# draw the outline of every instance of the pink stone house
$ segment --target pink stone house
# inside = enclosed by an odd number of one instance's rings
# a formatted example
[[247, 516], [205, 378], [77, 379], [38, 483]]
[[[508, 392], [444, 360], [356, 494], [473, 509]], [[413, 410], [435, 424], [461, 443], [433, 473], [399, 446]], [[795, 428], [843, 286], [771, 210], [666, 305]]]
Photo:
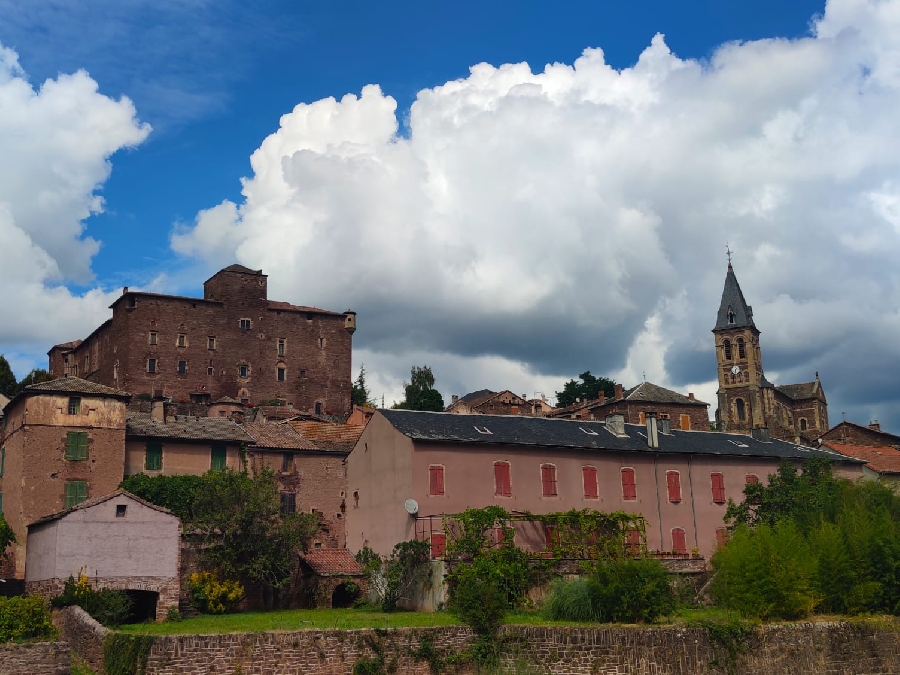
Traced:
[[67, 578], [85, 573], [94, 587], [125, 590], [131, 598], [136, 619], [164, 619], [169, 608], [178, 608], [181, 521], [168, 510], [151, 504], [123, 490], [118, 490], [110, 494], [81, 503], [68, 510], [41, 518], [28, 526], [25, 574], [26, 592], [37, 592], [49, 597], [59, 594]]

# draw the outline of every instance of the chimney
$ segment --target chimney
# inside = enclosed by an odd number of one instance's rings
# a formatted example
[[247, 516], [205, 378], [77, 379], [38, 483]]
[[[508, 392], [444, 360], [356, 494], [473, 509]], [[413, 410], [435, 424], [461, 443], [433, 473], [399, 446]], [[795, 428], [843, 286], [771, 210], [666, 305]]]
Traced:
[[452, 404], [456, 404], [458, 402], [459, 398], [459, 396], [457, 395], [452, 395]]
[[618, 437], [626, 437], [624, 425], [624, 416], [620, 414], [606, 415], [605, 421], [606, 429]]
[[751, 429], [751, 437], [758, 442], [767, 443], [771, 442], [768, 429], [765, 427], [759, 427]]
[[129, 288], [128, 286], [124, 286], [123, 291], [123, 295], [128, 293], [129, 292]]
[[879, 421], [877, 419], [869, 422], [868, 427], [869, 429], [880, 432], [881, 430]]
[[623, 398], [624, 394], [623, 385], [621, 384], [615, 384], [614, 390], [616, 399], [620, 399]]
[[652, 449], [658, 449], [659, 445], [658, 438], [658, 425], [657, 414], [649, 412], [646, 415], [646, 431], [648, 447]]
[[692, 401], [696, 400], [695, 399], [695, 397], [694, 393], [690, 392], [688, 394], [688, 398]]
[[165, 401], [161, 398], [154, 398], [151, 403], [151, 416], [154, 421], [165, 422]]
[[604, 391], [600, 391], [598, 396], [598, 400], [600, 404], [601, 404], [605, 403], [606, 397], [605, 393]]
[[658, 424], [659, 432], [666, 435], [671, 435], [671, 420], [667, 418], [660, 418]]

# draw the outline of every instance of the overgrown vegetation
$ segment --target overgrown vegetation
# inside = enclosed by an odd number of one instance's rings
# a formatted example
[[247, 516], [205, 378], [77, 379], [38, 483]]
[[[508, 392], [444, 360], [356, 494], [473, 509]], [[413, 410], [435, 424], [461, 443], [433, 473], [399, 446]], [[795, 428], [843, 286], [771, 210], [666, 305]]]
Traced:
[[15, 534], [11, 527], [6, 520], [4, 515], [0, 511], [0, 556], [6, 551], [7, 547], [16, 542]]
[[[192, 606], [199, 612], [207, 614], [222, 614], [233, 610], [244, 594], [243, 586], [239, 582], [232, 580], [220, 580], [215, 573], [205, 571], [192, 573], [189, 578], [188, 584], [191, 595]], [[181, 620], [179, 615], [177, 620]]]
[[382, 557], [366, 546], [355, 556], [369, 578], [370, 589], [375, 592], [383, 612], [396, 611], [401, 600], [407, 599], [414, 590], [429, 579], [430, 543], [425, 541], [412, 540], [396, 544], [390, 556]]
[[131, 612], [131, 601], [123, 590], [105, 589], [96, 590], [91, 587], [88, 579], [82, 569], [77, 580], [71, 574], [65, 582], [63, 592], [59, 595], [51, 599], [51, 605], [56, 608], [72, 606], [79, 606], [97, 621], [108, 627], [116, 627], [127, 621]]
[[170, 510], [186, 524], [193, 520], [193, 505], [199, 489], [203, 481], [203, 477], [194, 475], [163, 475], [151, 476], [141, 473], [124, 478], [119, 487], [147, 501]]
[[613, 398], [615, 394], [615, 381], [608, 378], [593, 376], [589, 370], [578, 376], [581, 381], [571, 380], [565, 383], [562, 391], [556, 392], [557, 402], [557, 407], [563, 407], [574, 404], [576, 400], [587, 401], [599, 398], [599, 392], [604, 392], [608, 398]]
[[56, 631], [51, 622], [50, 612], [45, 600], [39, 596], [26, 596], [0, 597], [0, 642], [48, 639], [55, 637]]
[[143, 675], [146, 671], [146, 665], [154, 640], [152, 636], [144, 634], [138, 635], [115, 632], [111, 632], [106, 635], [104, 646], [104, 668], [106, 675]]

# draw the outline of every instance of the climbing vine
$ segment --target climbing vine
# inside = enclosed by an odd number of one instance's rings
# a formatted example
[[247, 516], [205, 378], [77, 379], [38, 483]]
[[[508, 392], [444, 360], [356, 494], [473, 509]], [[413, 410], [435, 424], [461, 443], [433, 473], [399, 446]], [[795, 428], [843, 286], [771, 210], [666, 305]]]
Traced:
[[147, 635], [137, 635], [109, 632], [105, 638], [104, 647], [104, 669], [107, 675], [145, 675], [147, 662], [154, 640], [153, 636]]

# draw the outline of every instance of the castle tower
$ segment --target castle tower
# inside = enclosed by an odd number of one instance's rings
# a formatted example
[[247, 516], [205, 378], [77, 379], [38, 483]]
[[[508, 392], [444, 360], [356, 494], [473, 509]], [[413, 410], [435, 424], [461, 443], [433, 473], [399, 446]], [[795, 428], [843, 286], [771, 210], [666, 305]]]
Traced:
[[751, 306], [747, 305], [729, 260], [728, 268], [715, 327], [712, 331], [715, 339], [719, 383], [717, 419], [727, 431], [749, 431], [753, 428], [766, 426], [766, 389], [772, 389], [773, 385], [767, 381], [763, 373], [759, 344], [760, 331], [755, 327]]

